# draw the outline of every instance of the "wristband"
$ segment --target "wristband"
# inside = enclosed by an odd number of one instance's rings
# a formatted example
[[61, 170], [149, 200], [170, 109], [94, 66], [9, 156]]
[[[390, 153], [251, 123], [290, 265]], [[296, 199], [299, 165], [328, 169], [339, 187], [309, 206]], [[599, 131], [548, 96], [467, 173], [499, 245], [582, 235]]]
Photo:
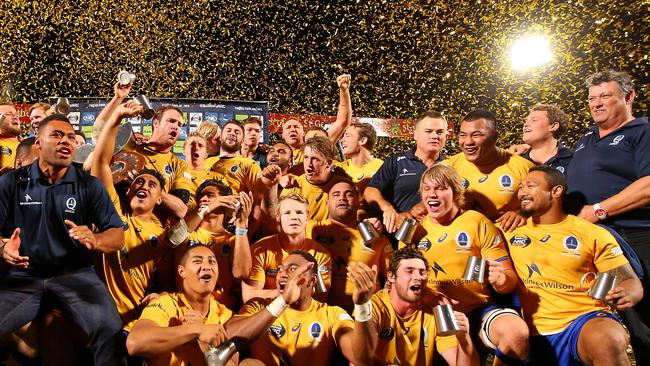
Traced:
[[235, 235], [239, 235], [246, 236], [248, 233], [248, 229], [244, 229], [236, 228], [235, 231]]
[[360, 305], [356, 304], [354, 306], [354, 310], [353, 312], [355, 321], [360, 322], [366, 322], [372, 319], [372, 310], [371, 301], [369, 301], [365, 303]]
[[204, 217], [210, 210], [211, 209], [207, 206], [201, 206], [197, 212], [197, 214], [200, 218], [202, 221]]
[[266, 308], [275, 318], [279, 317], [282, 313], [288, 306], [288, 305], [282, 296], [280, 295], [275, 298]]

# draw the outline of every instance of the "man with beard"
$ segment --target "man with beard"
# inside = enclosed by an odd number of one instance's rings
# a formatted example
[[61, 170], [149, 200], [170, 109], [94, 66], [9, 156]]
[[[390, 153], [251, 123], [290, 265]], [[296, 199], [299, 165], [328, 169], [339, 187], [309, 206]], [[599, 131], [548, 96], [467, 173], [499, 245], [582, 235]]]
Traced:
[[339, 165], [352, 179], [357, 185], [358, 193], [363, 197], [365, 189], [372, 177], [383, 164], [383, 160], [375, 158], [371, 154], [377, 140], [377, 136], [374, 127], [367, 123], [352, 123], [346, 130], [341, 140], [341, 144], [343, 148], [343, 153], [347, 159]]
[[242, 122], [242, 124], [244, 131], [244, 136], [241, 148], [241, 152], [242, 156], [250, 158], [257, 162], [263, 170], [267, 165], [268, 145], [260, 143], [262, 128], [262, 120], [256, 117], [250, 117]]
[[184, 150], [185, 161], [188, 165], [188, 169], [184, 174], [190, 181], [189, 189], [191, 195], [187, 206], [191, 208], [196, 208], [196, 203], [195, 199], [197, 188], [205, 181], [209, 179], [220, 181], [227, 185], [227, 181], [223, 175], [219, 173], [205, 170], [205, 163], [207, 156], [207, 143], [204, 137], [195, 132], [192, 132], [185, 141]]
[[500, 224], [504, 231], [508, 231], [525, 224], [525, 218], [518, 213], [519, 203], [517, 199], [517, 190], [521, 181], [533, 163], [519, 156], [513, 155], [496, 146], [498, 138], [496, 116], [487, 110], [475, 110], [466, 115], [461, 122], [458, 140], [462, 152], [447, 159], [445, 163], [455, 168], [463, 179], [463, 184], [466, 190], [465, 196], [466, 200], [464, 208], [468, 208], [481, 212], [491, 220]]
[[55, 298], [64, 311], [90, 337], [90, 346], [97, 365], [120, 365], [126, 363], [118, 343], [117, 336], [122, 324], [110, 295], [92, 268], [89, 251], [110, 253], [120, 249], [124, 243], [122, 222], [105, 190], [98, 180], [71, 164], [76, 150], [74, 129], [65, 116], [56, 114], [42, 119], [35, 144], [40, 153], [37, 162], [0, 176], [0, 219], [2, 236], [10, 239], [1, 248], [4, 261], [13, 267], [0, 280], [0, 338], [34, 319], [41, 308], [43, 297], [48, 296]]
[[19, 138], [21, 131], [20, 120], [14, 105], [7, 103], [0, 103], [0, 115], [3, 119], [0, 125], [0, 174], [5, 171], [13, 169], [15, 161], [16, 151], [19, 142]]
[[[518, 293], [521, 301], [522, 313], [531, 331], [531, 360], [538, 365], [574, 365], [578, 364], [599, 365], [630, 365], [627, 355], [628, 337], [617, 316], [612, 313], [609, 307], [621, 311], [630, 308], [643, 297], [643, 288], [615, 239], [606, 230], [578, 217], [564, 213], [563, 200], [566, 188], [564, 175], [553, 167], [537, 166], [532, 168], [522, 181], [518, 193], [521, 211], [528, 219], [527, 224], [507, 234], [510, 255], [520, 278]], [[583, 287], [583, 282], [589, 272], [616, 276], [615, 287], [608, 292], [604, 302], [592, 298]]]
[[280, 141], [270, 147], [268, 155], [268, 165], [277, 165], [280, 169], [279, 173], [280, 175], [280, 179], [279, 183], [281, 189], [286, 187], [294, 183], [296, 176], [290, 173], [291, 164], [293, 153], [291, 148], [287, 143]]
[[372, 296], [372, 321], [374, 329], [371, 338], [375, 364], [386, 365], [413, 365], [417, 366], [432, 365], [436, 351], [442, 356], [449, 365], [478, 365], [478, 358], [470, 336], [469, 322], [462, 312], [453, 311], [460, 329], [456, 335], [438, 336], [432, 308], [423, 302], [428, 270], [428, 262], [418, 250], [408, 247], [393, 252], [387, 275], [391, 290], [378, 292]]
[[[376, 240], [369, 244], [364, 243], [358, 228], [357, 212], [360, 203], [359, 195], [353, 182], [348, 180], [343, 180], [333, 185], [329, 192], [327, 202], [330, 218], [320, 221], [309, 220], [306, 231], [306, 237], [317, 241], [327, 249], [332, 257], [332, 283], [327, 302], [328, 304], [339, 306], [349, 312], [353, 309], [352, 295], [354, 288], [354, 282], [347, 275], [347, 265], [352, 262], [363, 263], [369, 267], [376, 266], [383, 281], [383, 277], [386, 272], [392, 251], [392, 246], [386, 237], [380, 234]], [[365, 221], [374, 226], [376, 231], [381, 232], [381, 222], [375, 218], [370, 218]]]

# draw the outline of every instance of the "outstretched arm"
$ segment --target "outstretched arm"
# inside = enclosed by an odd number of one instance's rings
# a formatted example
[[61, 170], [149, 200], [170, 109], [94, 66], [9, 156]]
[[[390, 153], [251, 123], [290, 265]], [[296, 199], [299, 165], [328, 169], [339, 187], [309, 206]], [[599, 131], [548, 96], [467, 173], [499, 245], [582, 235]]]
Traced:
[[352, 112], [351, 99], [349, 90], [351, 82], [351, 77], [348, 73], [337, 77], [337, 83], [339, 88], [340, 100], [338, 108], [337, 117], [336, 121], [330, 126], [327, 132], [331, 142], [336, 144], [337, 142], [343, 134], [346, 128], [350, 125], [352, 118]]

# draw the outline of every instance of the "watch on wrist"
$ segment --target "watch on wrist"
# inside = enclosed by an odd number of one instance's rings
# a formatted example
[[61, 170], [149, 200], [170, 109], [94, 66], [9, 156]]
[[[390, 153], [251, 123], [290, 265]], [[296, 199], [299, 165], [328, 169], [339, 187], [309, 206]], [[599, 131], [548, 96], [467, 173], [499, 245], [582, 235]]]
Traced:
[[601, 207], [600, 203], [597, 203], [593, 205], [594, 212], [594, 216], [600, 220], [603, 220], [607, 218], [608, 216], [608, 212], [604, 209]]

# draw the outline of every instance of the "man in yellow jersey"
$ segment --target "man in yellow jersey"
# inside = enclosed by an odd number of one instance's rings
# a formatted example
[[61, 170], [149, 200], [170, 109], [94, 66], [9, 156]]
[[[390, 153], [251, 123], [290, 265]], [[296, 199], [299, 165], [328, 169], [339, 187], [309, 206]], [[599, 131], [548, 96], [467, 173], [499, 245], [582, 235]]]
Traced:
[[352, 364], [359, 365], [371, 364], [372, 358], [370, 343], [372, 331], [370, 298], [375, 288], [376, 267], [370, 268], [362, 264], [351, 263], [348, 273], [355, 285], [353, 296], [354, 302], [360, 311], [355, 311], [355, 321], [340, 307], [327, 305], [312, 298], [312, 288], [317, 280], [317, 272], [318, 262], [311, 254], [301, 251], [293, 251], [283, 259], [276, 277], [280, 293], [273, 299], [255, 299], [246, 304], [241, 310], [226, 326], [229, 334], [241, 334], [238, 340], [244, 345], [251, 343], [251, 360], [245, 360], [241, 365], [300, 365], [323, 366], [332, 364], [332, 356], [337, 347]]
[[508, 231], [525, 224], [525, 218], [518, 213], [517, 189], [530, 167], [535, 164], [519, 156], [513, 155], [496, 146], [498, 138], [496, 116], [487, 110], [475, 110], [466, 115], [461, 122], [458, 139], [462, 152], [446, 159], [445, 163], [455, 168], [463, 179], [463, 183], [466, 189], [466, 207], [481, 212], [491, 220], [499, 223], [504, 230]]
[[279, 184], [281, 189], [292, 185], [297, 177], [290, 173], [290, 169], [292, 166], [292, 159], [293, 153], [291, 148], [285, 141], [279, 141], [270, 147], [267, 158], [267, 165], [277, 165], [280, 169], [280, 176]]
[[20, 120], [15, 107], [11, 104], [5, 102], [0, 104], [0, 119], [2, 119], [2, 123], [0, 125], [0, 174], [6, 171], [14, 168], [16, 150], [19, 143], [19, 138], [21, 131]]
[[[307, 222], [307, 202], [302, 196], [295, 194], [290, 194], [280, 197], [279, 205], [276, 221], [280, 227], [279, 233], [265, 238], [252, 245], [252, 268], [249, 278], [242, 282], [242, 293], [244, 302], [256, 297], [267, 298], [277, 297], [278, 293], [276, 278], [278, 267], [290, 251], [301, 250], [314, 256], [318, 263], [318, 269], [328, 289], [330, 285], [330, 279], [331, 257], [327, 249], [314, 240], [306, 238], [305, 233]], [[318, 296], [324, 301], [327, 297], [327, 292]]]
[[202, 245], [194, 245], [185, 251], [176, 270], [182, 279], [182, 288], [177, 292], [163, 295], [146, 306], [140, 318], [136, 323], [128, 337], [126, 343], [129, 354], [146, 358], [148, 366], [176, 366], [205, 365], [204, 353], [210, 347], [218, 346], [228, 338], [223, 325], [232, 317], [232, 312], [222, 304], [215, 300], [211, 295], [215, 287], [219, 273], [217, 259], [211, 249]]
[[[441, 292], [457, 302], [454, 309], [465, 313], [469, 319], [475, 344], [482, 344], [496, 354], [497, 359], [506, 363], [515, 365], [525, 363], [528, 359], [529, 347], [528, 340], [529, 334], [527, 326], [520, 316], [512, 309], [499, 307], [493, 304], [487, 284], [497, 293], [512, 293], [517, 285], [518, 279], [504, 244], [501, 232], [481, 213], [471, 210], [462, 210], [465, 190], [460, 176], [452, 167], [441, 164], [435, 164], [424, 173], [421, 179], [421, 197], [427, 208], [428, 214], [421, 223], [427, 234], [414, 246], [424, 254], [431, 267], [428, 273], [428, 286], [436, 291]], [[464, 280], [464, 271], [468, 261], [473, 256], [487, 260], [486, 284]]]
[[460, 329], [456, 335], [438, 336], [432, 307], [423, 302], [429, 265], [421, 252], [409, 247], [405, 247], [394, 252], [391, 259], [387, 275], [391, 291], [382, 290], [372, 296], [372, 321], [375, 328], [371, 340], [376, 365], [409, 365], [418, 366], [433, 365], [436, 350], [449, 365], [478, 365], [478, 357], [469, 334], [470, 328], [467, 317], [461, 312], [453, 311]]
[[340, 164], [340, 167], [352, 178], [353, 182], [357, 184], [358, 192], [362, 196], [371, 178], [383, 164], [383, 160], [372, 157], [372, 151], [377, 140], [376, 132], [373, 126], [367, 123], [352, 123], [346, 130], [341, 140], [341, 144], [343, 149], [343, 153], [347, 159]]
[[[213, 294], [217, 301], [231, 309], [238, 309], [241, 304], [241, 292], [240, 281], [247, 278], [250, 274], [251, 264], [251, 254], [248, 236], [248, 221], [252, 206], [252, 198], [244, 192], [236, 196], [232, 195], [232, 190], [222, 182], [208, 179], [199, 186], [196, 196], [198, 208], [198, 220], [193, 218], [187, 220], [188, 231], [191, 231], [188, 242], [189, 246], [200, 244], [206, 245], [212, 249], [217, 259], [220, 273], [215, 290]], [[227, 230], [230, 220], [234, 218], [234, 234]], [[237, 202], [241, 205], [240, 209], [235, 209]]]
[[[368, 245], [364, 244], [358, 228], [357, 211], [359, 207], [359, 195], [353, 182], [346, 179], [333, 185], [329, 192], [328, 204], [329, 218], [322, 221], [309, 220], [306, 231], [306, 237], [315, 240], [328, 250], [332, 257], [332, 286], [329, 292], [327, 304], [339, 306], [349, 312], [353, 309], [352, 295], [354, 288], [354, 282], [347, 277], [347, 265], [352, 262], [363, 263], [370, 267], [376, 265], [383, 282], [392, 250], [392, 246], [386, 237], [380, 234], [379, 238]], [[381, 222], [374, 217], [366, 221], [374, 226], [381, 233]]]
[[38, 102], [31, 106], [28, 112], [28, 116], [30, 120], [30, 131], [32, 136], [37, 136], [38, 130], [39, 125], [41, 120], [47, 116], [47, 112], [52, 107], [48, 104], [43, 102]]
[[[575, 216], [566, 214], [563, 209], [563, 199], [566, 188], [566, 182], [563, 174], [551, 166], [538, 166], [532, 168], [519, 187], [518, 197], [521, 205], [521, 212], [529, 218], [526, 225], [506, 234], [510, 253], [520, 280], [518, 291], [524, 317], [531, 331], [531, 360], [540, 365], [630, 365], [626, 350], [629, 344], [628, 337], [617, 316], [611, 313], [609, 306], [620, 311], [630, 308], [643, 297], [642, 286], [614, 237], [604, 229]], [[592, 298], [581, 284], [589, 272], [614, 275], [618, 278], [614, 286], [605, 298], [606, 304]]]
[[[329, 138], [332, 143], [336, 143], [343, 134], [348, 125], [351, 123], [352, 113], [351, 99], [349, 90], [351, 83], [351, 76], [347, 74], [337, 76], [337, 82], [339, 89], [339, 103], [336, 121], [331, 125], [327, 131]], [[282, 123], [282, 138], [293, 150], [293, 156], [292, 165], [297, 166], [302, 164], [304, 156], [301, 148], [305, 141], [305, 131], [302, 122], [294, 118], [289, 118]]]
[[205, 161], [208, 155], [207, 148], [207, 143], [204, 137], [195, 132], [192, 132], [185, 141], [184, 152], [185, 161], [188, 165], [188, 170], [184, 173], [185, 177], [189, 179], [190, 183], [188, 187], [190, 192], [190, 198], [188, 204], [189, 208], [196, 208], [196, 203], [195, 198], [197, 189], [204, 181], [211, 179], [221, 181], [227, 185], [227, 182], [222, 174], [205, 170]]

